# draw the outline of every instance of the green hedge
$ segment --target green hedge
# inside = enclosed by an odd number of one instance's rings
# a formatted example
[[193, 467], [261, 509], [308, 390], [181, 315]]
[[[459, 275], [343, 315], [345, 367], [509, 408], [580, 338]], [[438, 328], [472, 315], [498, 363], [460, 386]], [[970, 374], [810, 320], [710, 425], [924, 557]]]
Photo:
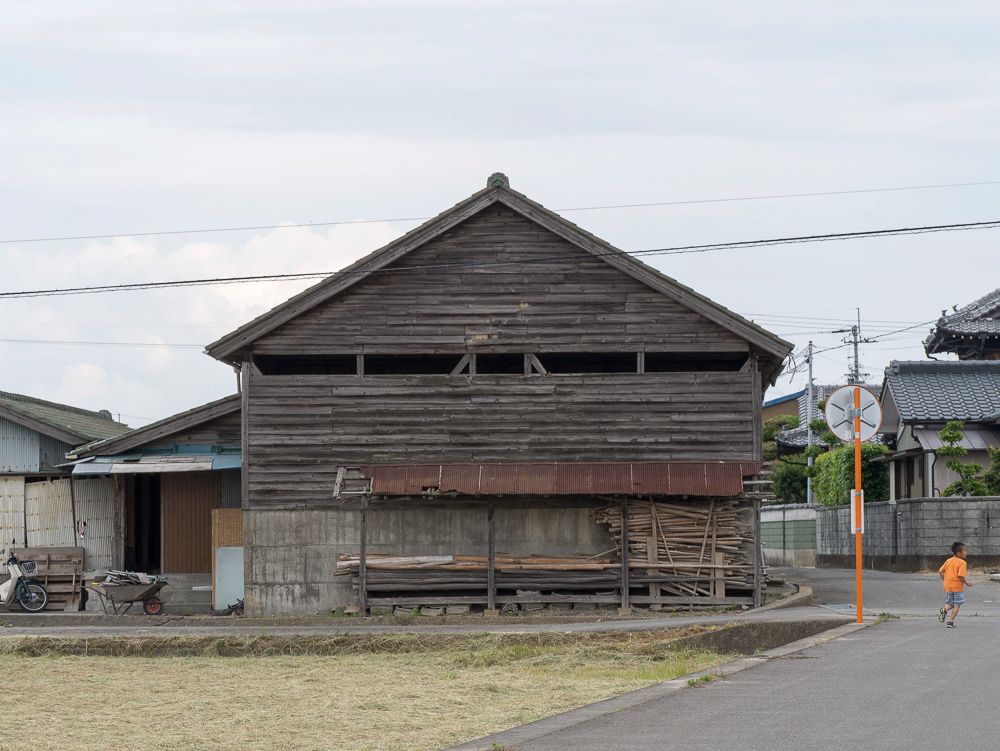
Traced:
[[[850, 503], [850, 493], [854, 486], [854, 445], [844, 445], [818, 456], [815, 461], [816, 476], [813, 485], [815, 499], [818, 503], [829, 506], [845, 505]], [[889, 449], [882, 444], [863, 443], [861, 447], [862, 457], [862, 485], [866, 503], [884, 501], [889, 499], [889, 482], [888, 465], [884, 463], [870, 463], [870, 459], [876, 456], [889, 453]]]

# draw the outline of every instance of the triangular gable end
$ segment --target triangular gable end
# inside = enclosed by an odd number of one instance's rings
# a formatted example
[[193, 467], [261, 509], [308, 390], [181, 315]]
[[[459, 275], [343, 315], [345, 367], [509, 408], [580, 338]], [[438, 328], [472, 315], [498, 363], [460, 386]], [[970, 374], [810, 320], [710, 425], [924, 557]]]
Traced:
[[790, 344], [592, 235], [506, 186], [505, 178], [499, 183], [494, 175], [488, 187], [402, 237], [282, 304], [207, 347], [205, 352], [218, 359], [235, 363], [239, 352], [256, 340], [350, 288], [373, 273], [392, 264], [411, 252], [437, 238], [492, 205], [501, 204], [647, 286], [740, 337], [762, 353], [767, 362], [762, 364], [765, 380], [772, 381], [791, 348]]

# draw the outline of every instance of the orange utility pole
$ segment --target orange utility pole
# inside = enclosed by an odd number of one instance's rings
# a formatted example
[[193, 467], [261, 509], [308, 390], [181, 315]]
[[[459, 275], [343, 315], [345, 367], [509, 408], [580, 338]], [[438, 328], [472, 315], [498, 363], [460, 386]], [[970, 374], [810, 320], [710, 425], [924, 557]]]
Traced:
[[855, 484], [856, 501], [853, 505], [855, 533], [856, 555], [856, 577], [857, 623], [863, 623], [862, 564], [862, 533], [863, 505], [862, 482], [861, 447], [861, 389], [856, 387], [854, 391], [854, 419], [853, 424], [854, 444]]

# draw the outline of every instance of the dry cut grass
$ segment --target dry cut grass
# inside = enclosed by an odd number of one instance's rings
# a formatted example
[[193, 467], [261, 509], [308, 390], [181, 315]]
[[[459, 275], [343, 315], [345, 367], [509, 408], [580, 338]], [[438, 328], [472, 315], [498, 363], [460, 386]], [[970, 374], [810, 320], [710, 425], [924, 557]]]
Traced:
[[324, 648], [313, 640], [312, 650], [262, 649], [260, 636], [243, 657], [218, 656], [234, 649], [215, 640], [196, 656], [87, 656], [78, 641], [0, 642], [0, 672], [9, 690], [21, 697], [16, 721], [0, 724], [0, 750], [23, 748], [27, 738], [33, 751], [68, 749], [83, 751], [189, 749], [396, 751], [400, 749], [439, 749], [718, 664], [729, 658], [670, 643], [686, 632], [674, 630], [636, 634], [577, 634], [338, 637]]

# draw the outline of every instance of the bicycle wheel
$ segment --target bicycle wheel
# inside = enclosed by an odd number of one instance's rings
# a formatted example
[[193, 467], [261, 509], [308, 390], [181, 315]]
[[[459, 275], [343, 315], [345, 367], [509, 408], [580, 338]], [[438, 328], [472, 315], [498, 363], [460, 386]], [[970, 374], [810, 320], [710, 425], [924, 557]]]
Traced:
[[21, 609], [28, 612], [38, 612], [44, 610], [48, 601], [48, 595], [45, 589], [41, 585], [32, 583], [27, 585], [28, 594], [19, 595], [17, 599]]

